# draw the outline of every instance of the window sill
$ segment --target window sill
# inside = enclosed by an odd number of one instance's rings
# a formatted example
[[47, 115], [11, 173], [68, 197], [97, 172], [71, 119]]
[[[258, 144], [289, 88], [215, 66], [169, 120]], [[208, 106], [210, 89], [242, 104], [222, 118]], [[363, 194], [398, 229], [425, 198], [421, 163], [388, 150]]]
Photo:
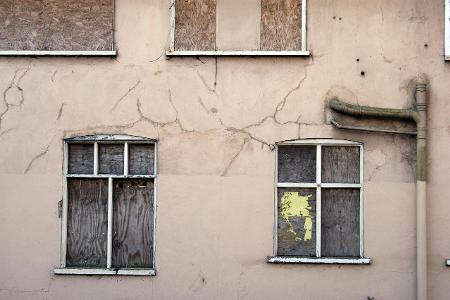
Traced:
[[362, 265], [366, 265], [371, 264], [371, 258], [364, 257], [362, 258], [340, 258], [336, 257], [326, 258], [304, 257], [284, 256], [270, 256], [266, 258], [268, 263], [283, 264], [289, 263], [290, 264], [335, 264]]
[[41, 51], [43, 50], [31, 51], [26, 50], [24, 51], [18, 51], [13, 50], [9, 51], [0, 51], [0, 56], [116, 56], [118, 52], [114, 50], [108, 51]]
[[255, 51], [167, 51], [165, 55], [169, 57], [180, 56], [309, 56], [311, 55], [310, 51], [304, 50], [306, 51], [261, 51], [257, 50]]
[[156, 276], [156, 270], [152, 269], [110, 269], [78, 268], [54, 268], [54, 274], [61, 275], [102, 275], [135, 276]]
[[446, 266], [449, 267], [450, 265], [450, 259], [446, 259]]

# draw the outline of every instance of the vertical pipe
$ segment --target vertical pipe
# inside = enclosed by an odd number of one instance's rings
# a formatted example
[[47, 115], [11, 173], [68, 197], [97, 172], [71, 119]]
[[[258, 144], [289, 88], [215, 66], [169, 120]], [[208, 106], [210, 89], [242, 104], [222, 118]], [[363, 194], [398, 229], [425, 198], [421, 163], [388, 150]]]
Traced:
[[416, 84], [416, 110], [418, 115], [417, 126], [417, 142], [416, 187], [416, 210], [417, 226], [416, 230], [417, 262], [417, 300], [427, 300], [427, 257], [426, 214], [426, 142], [427, 118], [426, 85], [422, 83]]

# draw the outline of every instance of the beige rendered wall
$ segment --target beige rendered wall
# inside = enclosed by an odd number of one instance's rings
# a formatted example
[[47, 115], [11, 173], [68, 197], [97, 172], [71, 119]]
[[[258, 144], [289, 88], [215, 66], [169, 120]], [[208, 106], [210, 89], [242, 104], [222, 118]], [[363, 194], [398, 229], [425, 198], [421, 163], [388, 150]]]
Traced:
[[[443, 1], [395, 0], [352, 1], [348, 0], [326, 0], [308, 1], [308, 47], [313, 53], [311, 57], [283, 58], [164, 58], [169, 36], [169, 1], [116, 0], [116, 43], [119, 53], [117, 58], [0, 57], [0, 111], [7, 110], [1, 117], [0, 144], [0, 299], [368, 299], [415, 299], [415, 268], [414, 139], [395, 135], [341, 132], [326, 124], [324, 106], [327, 98], [337, 95], [348, 101], [374, 106], [405, 107], [411, 103], [411, 80], [424, 73], [430, 82], [428, 225], [429, 299], [447, 299], [450, 292], [450, 270], [444, 266], [444, 258], [450, 257], [450, 212], [448, 205], [450, 190], [450, 65], [443, 60]], [[57, 205], [62, 195], [62, 138], [94, 133], [126, 133], [159, 139], [159, 162], [157, 228], [157, 277], [55, 276], [51, 270], [59, 265], [60, 222]], [[368, 266], [271, 265], [264, 261], [272, 252], [274, 170], [275, 156], [267, 145], [280, 140], [309, 137], [350, 139], [365, 142], [365, 254], [373, 259], [373, 264]]]

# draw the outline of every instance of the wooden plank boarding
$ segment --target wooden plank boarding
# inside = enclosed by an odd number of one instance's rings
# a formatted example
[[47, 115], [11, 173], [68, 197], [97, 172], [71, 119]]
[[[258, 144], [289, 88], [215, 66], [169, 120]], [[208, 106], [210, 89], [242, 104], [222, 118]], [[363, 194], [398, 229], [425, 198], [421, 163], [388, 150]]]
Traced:
[[302, 0], [261, 0], [261, 36], [260, 40], [261, 50], [302, 50], [301, 44], [302, 36], [301, 28], [302, 20]]
[[129, 161], [129, 174], [133, 175], [137, 174], [142, 175], [150, 175], [154, 174], [154, 153], [155, 148], [153, 144], [129, 144], [128, 148], [129, 158], [128, 163]]
[[322, 182], [327, 183], [360, 183], [360, 146], [322, 146]]
[[114, 180], [113, 205], [113, 237], [112, 260], [112, 266], [116, 268], [148, 268], [152, 267], [153, 253], [152, 247], [153, 243], [152, 229], [153, 225], [153, 181], [144, 179], [140, 180], [120, 179]]
[[316, 146], [306, 145], [298, 146], [284, 145], [278, 147], [278, 182], [305, 183], [312, 183], [316, 182]]
[[124, 144], [105, 144], [99, 143], [98, 147], [99, 165], [99, 174], [117, 174], [124, 175]]
[[106, 267], [107, 236], [108, 185], [107, 180], [99, 179], [73, 179], [69, 178], [68, 184], [67, 243], [66, 266], [71, 267]]
[[175, 50], [215, 50], [216, 46], [216, 0], [175, 0], [175, 27], [174, 46]]
[[94, 170], [94, 146], [91, 144], [68, 144], [68, 156], [69, 154], [68, 163], [68, 174], [93, 174]]

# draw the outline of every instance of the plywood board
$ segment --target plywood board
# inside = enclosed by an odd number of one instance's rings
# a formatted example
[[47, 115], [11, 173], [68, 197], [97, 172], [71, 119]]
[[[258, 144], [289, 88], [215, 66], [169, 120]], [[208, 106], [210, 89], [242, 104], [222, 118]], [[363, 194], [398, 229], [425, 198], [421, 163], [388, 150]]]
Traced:
[[215, 50], [216, 46], [216, 0], [176, 0], [175, 7], [175, 37], [174, 44], [175, 50]]
[[94, 144], [69, 144], [68, 172], [70, 174], [93, 174], [94, 170]]
[[245, 50], [250, 51], [259, 49], [260, 27], [260, 0], [217, 0], [217, 38], [216, 42], [217, 46], [217, 50]]
[[278, 218], [277, 241], [277, 255], [310, 256], [316, 256], [316, 193], [315, 189], [280, 188], [278, 191]]
[[154, 174], [154, 145], [150, 144], [144, 145], [146, 144], [129, 144], [129, 174], [134, 175], [150, 175]]
[[153, 221], [153, 181], [149, 180], [131, 180], [124, 179], [120, 180], [114, 180], [113, 205], [113, 237], [112, 266], [118, 268], [151, 268], [153, 259], [152, 250], [152, 244], [153, 237], [152, 233]]
[[321, 234], [322, 256], [329, 257], [356, 257], [360, 255], [360, 194], [359, 189], [322, 189], [321, 212]]
[[108, 219], [107, 215], [108, 193], [108, 184], [107, 180], [99, 179], [68, 179], [68, 192], [67, 241], [66, 264], [69, 267], [106, 267], [107, 251], [107, 227]]
[[261, 40], [260, 44], [261, 50], [270, 50], [274, 51], [287, 50], [301, 50], [301, 23], [302, 13], [301, 0], [261, 0]]
[[278, 182], [305, 183], [309, 183], [316, 182], [316, 146], [303, 145], [299, 146], [295, 146], [291, 145], [287, 146], [278, 146]]
[[360, 147], [348, 146], [322, 146], [322, 182], [327, 183], [360, 183]]
[[13, 50], [80, 51], [102, 51], [113, 50], [113, 0], [79, 0], [75, 1], [67, 0], [0, 0], [0, 51]]
[[99, 160], [99, 174], [107, 174], [124, 175], [124, 144], [98, 144]]

